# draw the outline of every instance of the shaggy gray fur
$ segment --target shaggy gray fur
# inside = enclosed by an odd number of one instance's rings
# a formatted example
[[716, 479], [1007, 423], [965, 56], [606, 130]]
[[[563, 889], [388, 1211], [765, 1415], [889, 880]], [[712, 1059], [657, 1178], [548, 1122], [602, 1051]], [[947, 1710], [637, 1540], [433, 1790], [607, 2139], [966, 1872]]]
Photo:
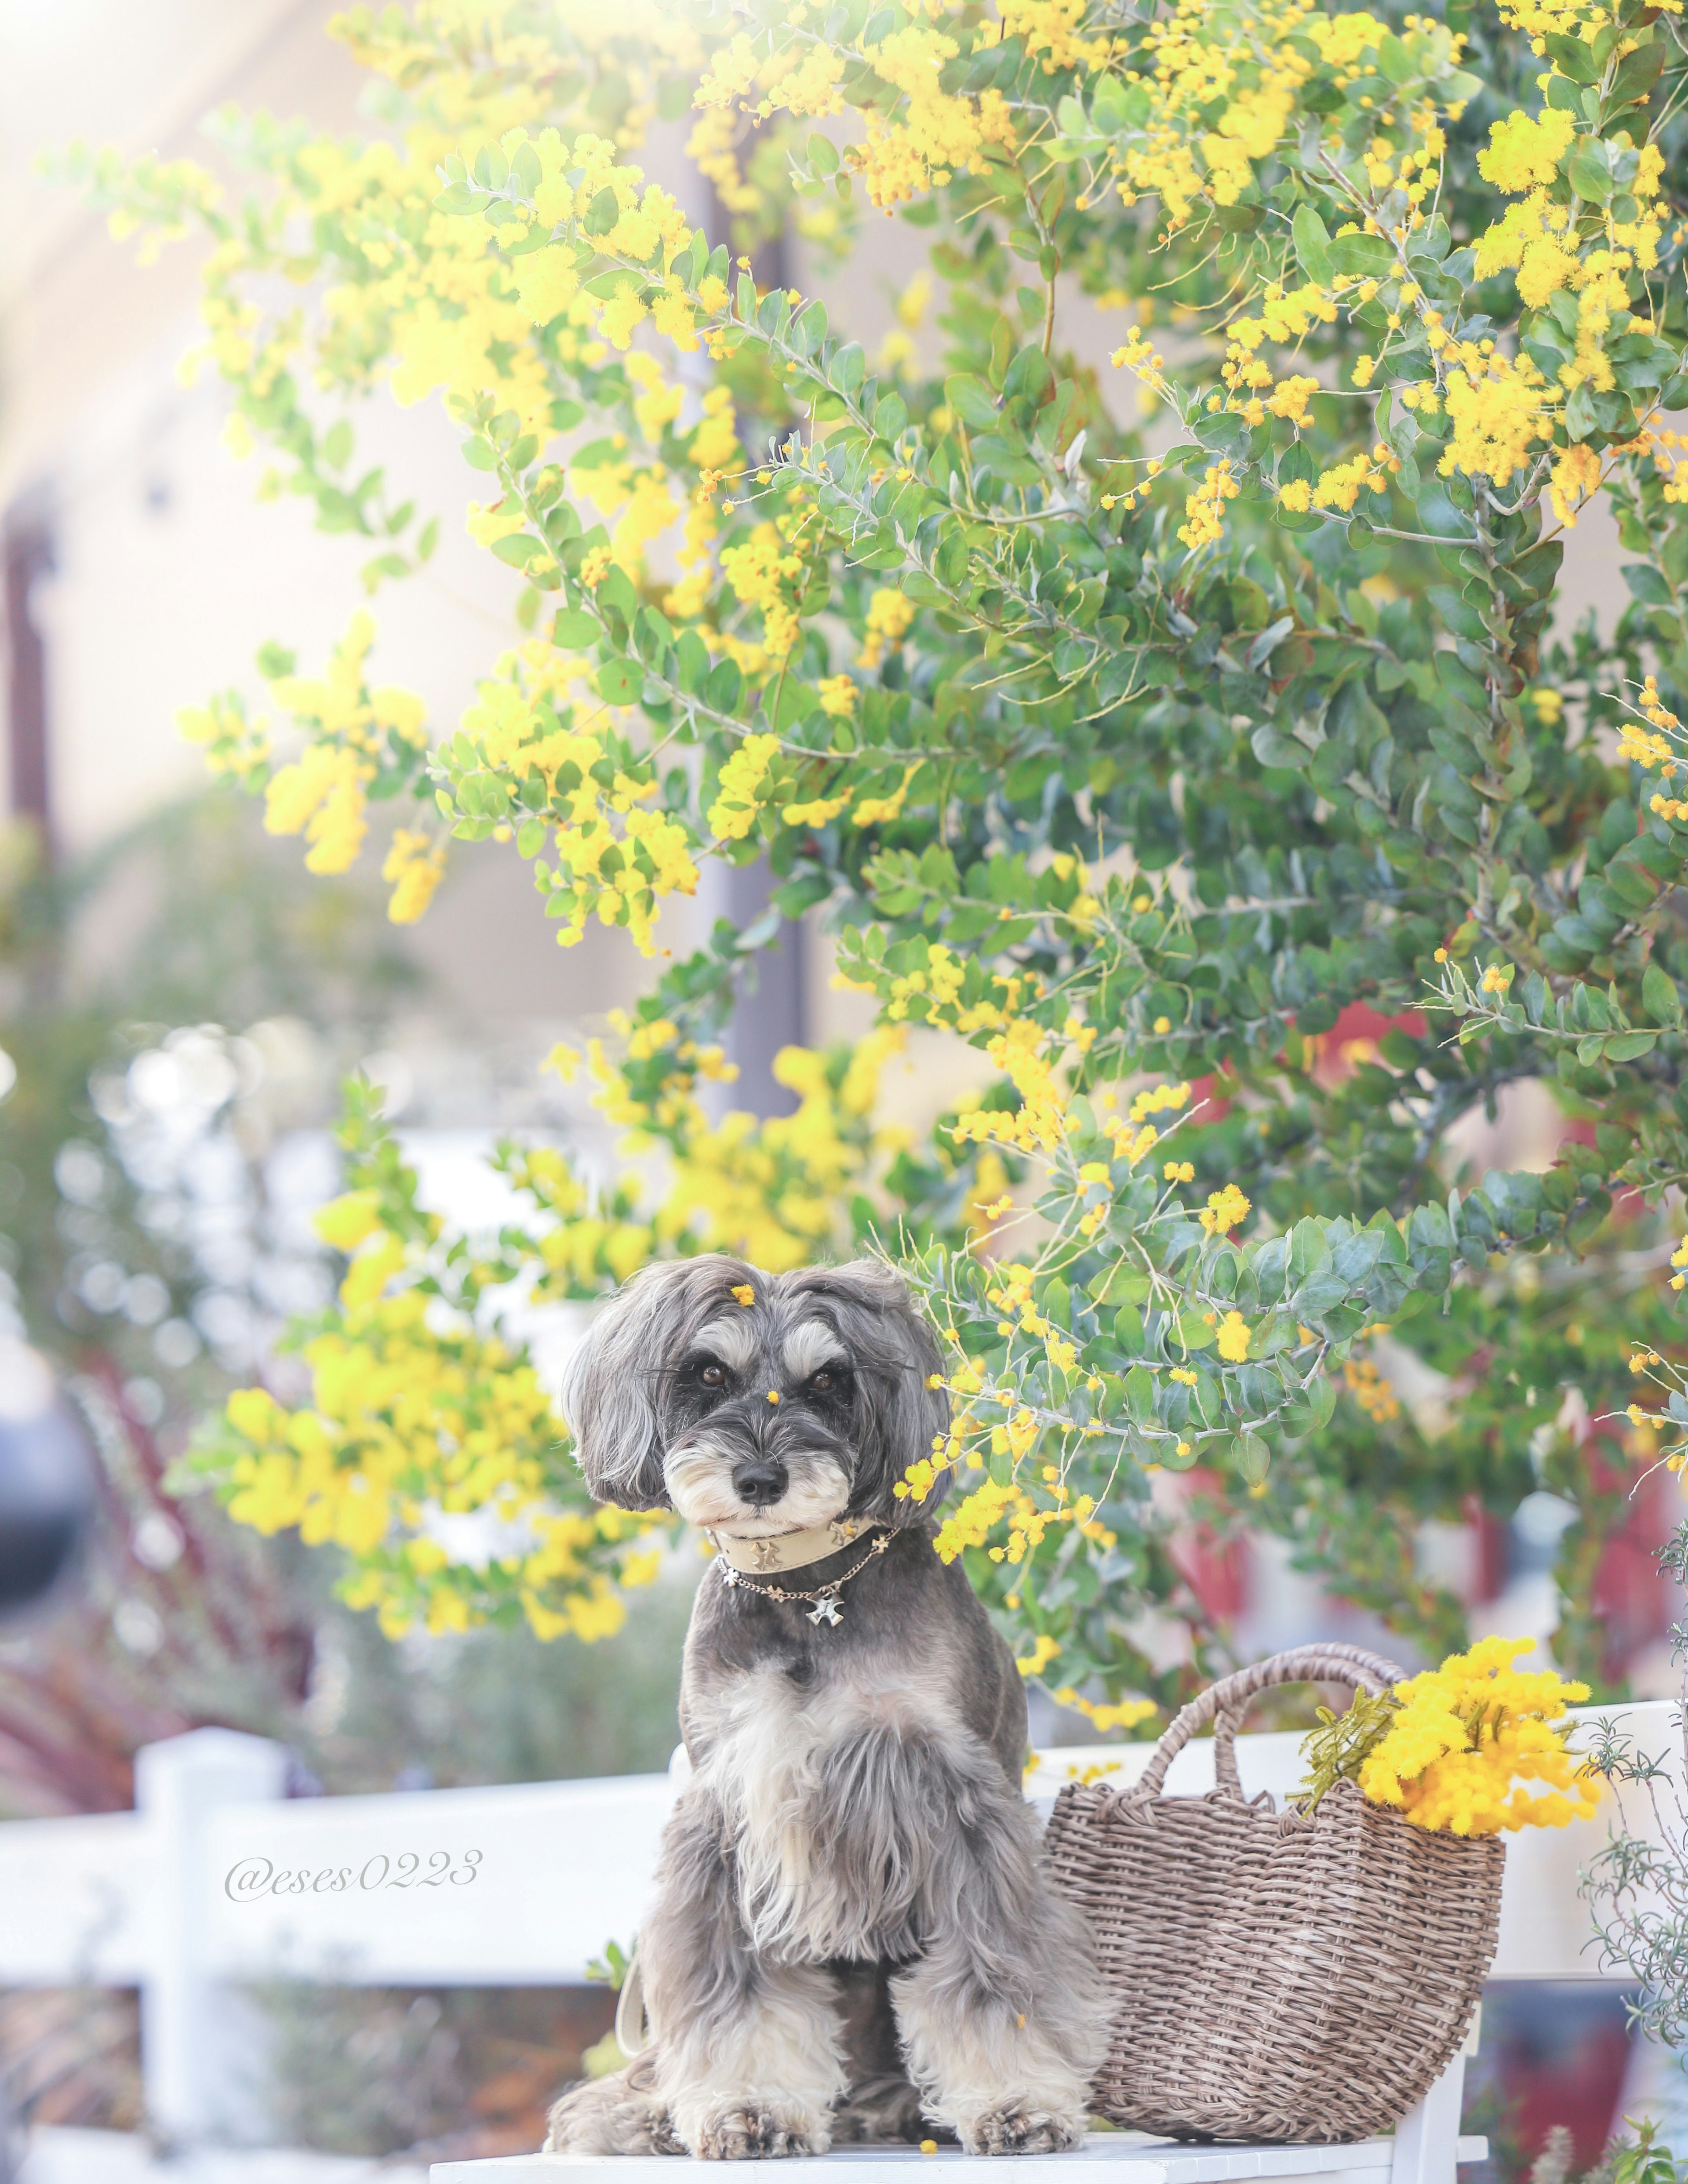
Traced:
[[[1106, 2013], [1082, 1925], [1046, 1881], [1034, 1819], [1020, 1791], [1028, 1730], [1022, 1681], [959, 1568], [937, 1558], [928, 1520], [943, 1485], [919, 1503], [892, 1489], [948, 1424], [935, 1343], [895, 1273], [875, 1262], [767, 1277], [735, 1260], [708, 1257], [646, 1269], [603, 1312], [574, 1361], [564, 1401], [593, 1494], [632, 1508], [666, 1506], [743, 1537], [805, 1529], [837, 1517], [894, 1529], [891, 1544], [842, 1593], [843, 1622], [816, 1628], [802, 1608], [705, 1575], [686, 1644], [680, 1725], [694, 1772], [667, 1823], [654, 1909], [638, 1942], [653, 2046], [624, 2073], [571, 2090], [552, 2112], [549, 2148], [591, 2153], [679, 2152], [727, 2159], [824, 2151], [830, 2142], [954, 2135], [972, 2153], [1048, 2152], [1075, 2143], [1104, 2042]], [[775, 1582], [810, 1591], [850, 1569], [866, 1540]]]

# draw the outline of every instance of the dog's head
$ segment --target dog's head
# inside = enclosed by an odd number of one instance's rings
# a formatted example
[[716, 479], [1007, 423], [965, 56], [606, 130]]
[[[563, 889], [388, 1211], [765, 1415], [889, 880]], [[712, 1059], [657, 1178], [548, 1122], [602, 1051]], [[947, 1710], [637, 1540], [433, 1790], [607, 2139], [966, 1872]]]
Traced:
[[949, 1423], [946, 1394], [927, 1384], [941, 1367], [937, 1345], [895, 1272], [870, 1260], [770, 1277], [736, 1259], [712, 1256], [651, 1266], [632, 1278], [600, 1313], [570, 1363], [563, 1401], [587, 1482], [596, 1499], [640, 1509], [671, 1506], [690, 1523], [741, 1536], [766, 1536], [824, 1524], [838, 1517], [884, 1523], [910, 1523], [942, 1499], [942, 1482], [923, 1499], [894, 1496], [893, 1488]]

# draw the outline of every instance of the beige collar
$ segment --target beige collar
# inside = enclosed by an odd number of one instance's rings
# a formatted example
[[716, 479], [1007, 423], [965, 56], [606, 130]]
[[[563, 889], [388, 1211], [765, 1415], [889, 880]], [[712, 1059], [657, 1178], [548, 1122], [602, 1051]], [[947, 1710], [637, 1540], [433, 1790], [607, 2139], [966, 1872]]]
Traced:
[[733, 1569], [753, 1575], [788, 1572], [816, 1563], [845, 1549], [865, 1533], [877, 1529], [874, 1524], [842, 1517], [827, 1524], [766, 1537], [741, 1538], [716, 1530], [708, 1534], [721, 1557]]

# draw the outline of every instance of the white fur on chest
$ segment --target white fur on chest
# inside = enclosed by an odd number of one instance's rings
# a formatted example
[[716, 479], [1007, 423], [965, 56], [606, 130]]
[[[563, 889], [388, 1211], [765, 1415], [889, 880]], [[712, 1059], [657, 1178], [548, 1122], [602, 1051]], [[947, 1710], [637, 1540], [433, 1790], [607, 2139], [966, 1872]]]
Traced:
[[[872, 1957], [908, 1947], [907, 1923], [932, 1848], [936, 1814], [913, 1790], [916, 1752], [957, 1747], [971, 1741], [936, 1679], [913, 1669], [893, 1683], [841, 1679], [805, 1690], [772, 1665], [745, 1675], [699, 1716], [697, 1741], [705, 1755], [696, 1779], [723, 1810], [736, 1861], [741, 1911], [754, 1945], [770, 1954], [806, 1960]], [[848, 1797], [838, 1794], [844, 1779], [851, 1784]]]

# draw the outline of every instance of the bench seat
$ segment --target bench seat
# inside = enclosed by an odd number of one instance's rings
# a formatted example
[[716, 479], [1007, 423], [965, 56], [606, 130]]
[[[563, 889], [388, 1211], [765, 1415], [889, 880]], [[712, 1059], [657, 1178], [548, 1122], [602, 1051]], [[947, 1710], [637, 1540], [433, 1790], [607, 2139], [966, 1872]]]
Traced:
[[[1395, 2162], [1396, 2141], [1379, 2137], [1351, 2144], [1318, 2146], [1192, 2146], [1129, 2132], [1099, 2131], [1089, 2134], [1082, 2147], [1067, 2153], [1017, 2157], [1001, 2164], [1006, 2183], [1032, 2170], [1041, 2176], [1060, 2171], [1084, 2184], [1243, 2184], [1243, 2179], [1351, 2181], [1379, 2184]], [[431, 2170], [431, 2184], [560, 2184], [567, 2177], [601, 2184], [673, 2184], [677, 2164], [674, 2157], [532, 2154], [437, 2163]], [[823, 2184], [885, 2184], [888, 2164], [978, 2164], [951, 2145], [928, 2154], [905, 2147], [847, 2148], [818, 2158], [828, 2174]], [[1457, 2160], [1472, 2163], [1487, 2159], [1487, 2139], [1467, 2137], [1458, 2139]]]

